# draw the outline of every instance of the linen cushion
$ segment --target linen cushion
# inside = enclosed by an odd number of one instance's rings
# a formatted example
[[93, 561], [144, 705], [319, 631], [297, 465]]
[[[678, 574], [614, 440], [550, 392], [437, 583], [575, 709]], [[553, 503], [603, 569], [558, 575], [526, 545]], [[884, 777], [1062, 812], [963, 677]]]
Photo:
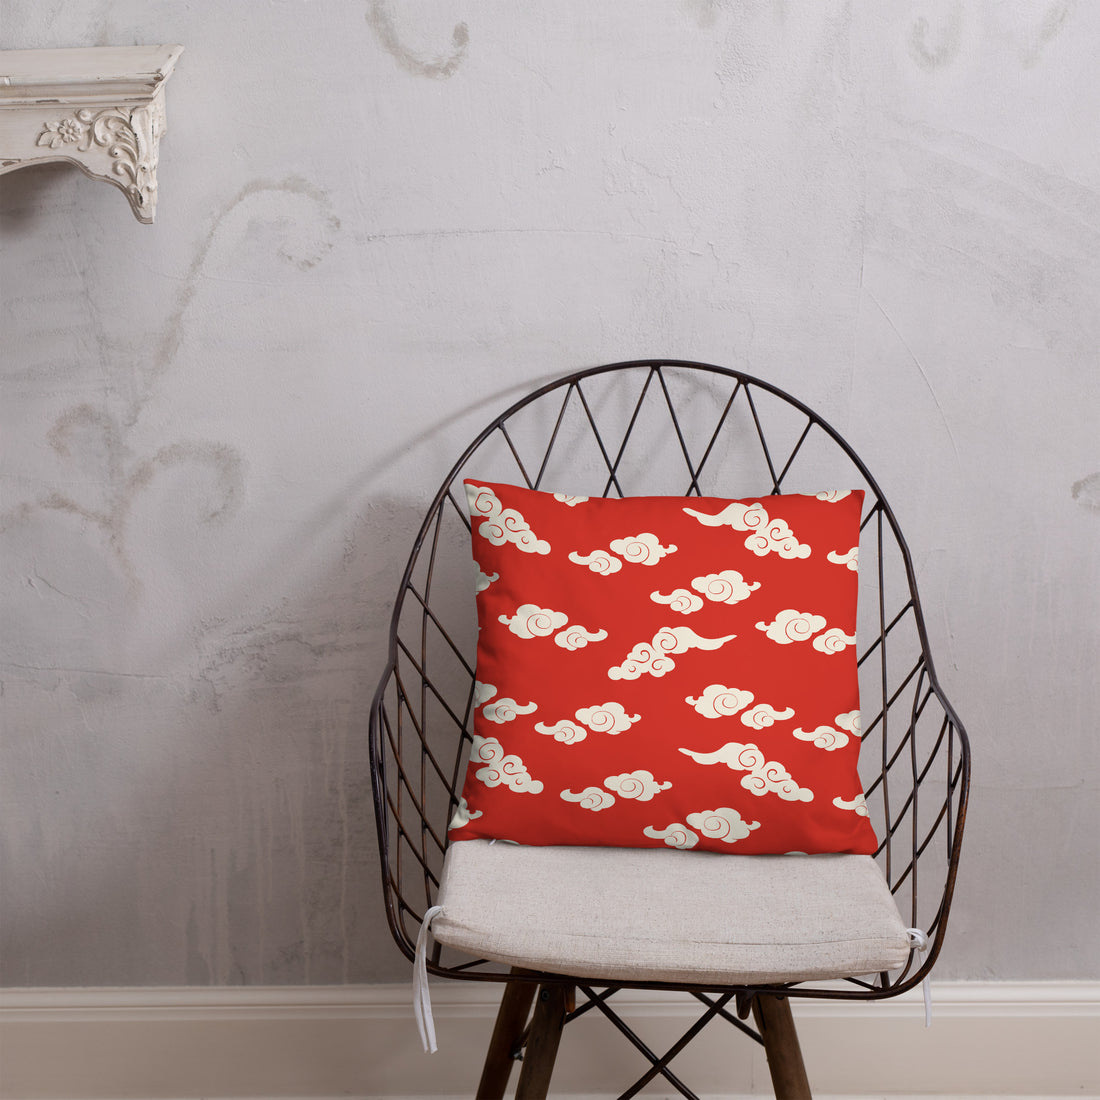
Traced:
[[859, 714], [855, 637], [860, 492], [773, 496], [743, 501], [694, 497], [583, 498], [492, 483], [467, 482], [474, 558], [478, 565], [478, 640], [474, 738], [461, 802], [451, 824], [451, 839], [502, 838], [522, 843], [692, 848], [727, 853], [871, 853], [876, 847], [857, 773]]
[[556, 846], [523, 846], [483, 840], [451, 845], [446, 856], [432, 931], [437, 940], [462, 952], [516, 966], [597, 979], [735, 985], [846, 977], [895, 969], [905, 963], [909, 951], [907, 931], [882, 874], [869, 855], [721, 856], [709, 852]]

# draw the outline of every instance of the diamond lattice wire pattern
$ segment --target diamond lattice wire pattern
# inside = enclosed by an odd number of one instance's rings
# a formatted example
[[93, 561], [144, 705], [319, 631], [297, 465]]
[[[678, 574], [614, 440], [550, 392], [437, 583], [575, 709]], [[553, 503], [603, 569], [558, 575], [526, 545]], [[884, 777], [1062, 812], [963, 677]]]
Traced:
[[[446, 844], [446, 827], [460, 792], [472, 729], [476, 611], [463, 478], [510, 482], [538, 489], [588, 495], [707, 495], [735, 498], [838, 488], [865, 490], [860, 549], [859, 656], [863, 746], [860, 761], [869, 812], [882, 845], [877, 856], [905, 916], [935, 937], [926, 965], [915, 957], [903, 973], [852, 979], [846, 995], [864, 995], [916, 981], [933, 961], [951, 891], [968, 774], [965, 735], [935, 684], [908, 554], [892, 513], [867, 470], [845, 442], [805, 406], [758, 380], [719, 368], [651, 362], [600, 368], [551, 384], [504, 413], [472, 444], [439, 490], [416, 542], [395, 612], [392, 661], [372, 711], [372, 758], [390, 917], [410, 957], [422, 913], [434, 902]], [[486, 977], [499, 968], [462, 958], [447, 960], [436, 953], [436, 967]], [[797, 988], [800, 995], [836, 996], [836, 991], [808, 984]]]

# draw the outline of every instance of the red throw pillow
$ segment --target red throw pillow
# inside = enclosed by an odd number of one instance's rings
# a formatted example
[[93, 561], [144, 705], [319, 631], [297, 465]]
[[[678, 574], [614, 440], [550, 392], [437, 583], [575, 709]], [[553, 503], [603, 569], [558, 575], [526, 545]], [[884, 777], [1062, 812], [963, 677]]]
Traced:
[[691, 497], [584, 498], [468, 480], [479, 626], [474, 738], [461, 802], [451, 824], [450, 839], [496, 838], [520, 843], [689, 848], [730, 853], [871, 853], [877, 848], [857, 773], [859, 712], [855, 638], [860, 490], [735, 500]]

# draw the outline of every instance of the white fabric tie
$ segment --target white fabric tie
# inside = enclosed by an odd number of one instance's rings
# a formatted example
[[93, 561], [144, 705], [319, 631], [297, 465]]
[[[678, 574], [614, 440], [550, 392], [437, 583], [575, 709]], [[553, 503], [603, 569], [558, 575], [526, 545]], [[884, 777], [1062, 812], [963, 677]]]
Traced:
[[[921, 956], [922, 964], [925, 959], [929, 943], [927, 935], [923, 930], [916, 928], [907, 929], [910, 948], [918, 951]], [[922, 986], [925, 1014], [925, 1028], [931, 1027], [932, 1009], [930, 978], [926, 975], [922, 982]]]
[[414, 962], [413, 985], [414, 1013], [423, 1047], [426, 1053], [436, 1053], [437, 1047], [427, 974], [427, 942], [431, 924], [435, 917], [443, 911], [443, 906], [432, 906], [424, 915], [416, 942]]

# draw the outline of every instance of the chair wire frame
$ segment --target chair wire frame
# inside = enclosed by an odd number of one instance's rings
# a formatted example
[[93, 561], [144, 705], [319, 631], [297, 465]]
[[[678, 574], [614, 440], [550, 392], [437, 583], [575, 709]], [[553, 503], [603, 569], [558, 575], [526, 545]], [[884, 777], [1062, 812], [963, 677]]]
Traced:
[[[893, 513], [867, 468], [839, 433], [798, 400], [770, 384], [735, 369], [677, 360], [640, 360], [585, 369], [540, 387], [490, 422], [459, 458], [430, 503], [401, 581], [392, 618], [387, 664], [371, 706], [369, 746], [385, 905], [391, 931], [402, 952], [412, 960], [422, 915], [435, 903], [451, 814], [459, 803], [473, 727], [476, 637], [475, 582], [463, 477], [520, 484], [534, 489], [606, 496], [671, 495], [737, 498], [834, 489], [864, 489], [859, 552], [860, 591], [857, 639], [862, 718], [860, 768], [870, 817], [880, 843], [875, 855], [905, 920], [926, 932], [930, 944], [922, 959], [914, 950], [898, 972], [770, 986], [723, 987], [638, 981], [597, 983], [554, 974], [513, 974], [489, 960], [474, 960], [435, 945], [428, 959], [429, 973], [479, 981], [525, 980], [575, 985], [587, 999], [566, 1020], [594, 1010], [605, 1014], [652, 1064], [627, 1097], [658, 1074], [685, 1096], [695, 1095], [668, 1069], [668, 1062], [705, 1023], [720, 1016], [759, 1041], [759, 1033], [743, 1022], [756, 991], [806, 998], [878, 999], [902, 993], [923, 981], [941, 951], [957, 870], [969, 789], [970, 753], [966, 732], [939, 685], [932, 662], [909, 551]], [[655, 1055], [611, 1010], [607, 1002], [619, 989], [632, 988], [687, 990], [705, 1005], [701, 1020], [666, 1056]]]

